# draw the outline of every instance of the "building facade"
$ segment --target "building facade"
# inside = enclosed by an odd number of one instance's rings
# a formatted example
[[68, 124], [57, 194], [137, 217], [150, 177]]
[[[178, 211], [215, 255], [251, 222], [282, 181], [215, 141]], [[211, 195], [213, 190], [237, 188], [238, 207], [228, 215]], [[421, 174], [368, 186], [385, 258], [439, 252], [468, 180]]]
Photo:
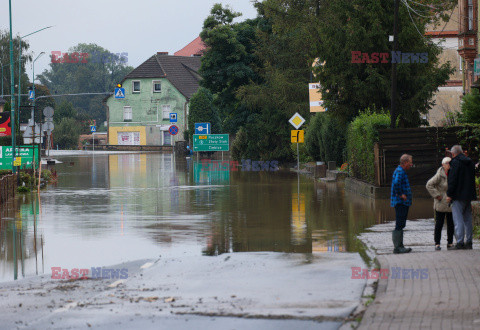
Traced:
[[460, 111], [460, 105], [464, 90], [463, 77], [465, 73], [463, 60], [458, 50], [459, 42], [459, 21], [460, 13], [459, 5], [451, 12], [449, 21], [436, 26], [427, 26], [426, 38], [427, 37], [444, 49], [439, 57], [439, 65], [449, 62], [455, 70], [444, 86], [440, 86], [434, 98], [435, 104], [429, 112], [426, 119], [428, 120], [430, 126], [445, 126], [451, 119], [452, 115]]
[[[108, 145], [171, 146], [177, 141], [184, 141], [184, 133], [187, 128], [187, 120], [190, 97], [198, 90], [200, 78], [198, 72], [200, 65], [200, 57], [171, 56], [166, 53], [157, 53], [127, 75], [122, 82], [125, 93], [125, 99], [118, 99], [113, 96], [108, 97], [106, 101], [108, 126]], [[169, 129], [171, 125], [178, 126], [178, 135], [171, 135]], [[176, 121], [171, 122], [172, 115]]]

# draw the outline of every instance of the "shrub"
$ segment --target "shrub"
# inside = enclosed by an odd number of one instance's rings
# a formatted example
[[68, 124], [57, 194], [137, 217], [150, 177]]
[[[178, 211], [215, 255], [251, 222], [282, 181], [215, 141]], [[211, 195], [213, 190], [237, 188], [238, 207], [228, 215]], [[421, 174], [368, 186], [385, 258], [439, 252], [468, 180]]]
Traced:
[[367, 110], [354, 119], [354, 120], [349, 126], [347, 136], [347, 144], [348, 162], [350, 165], [350, 175], [358, 179], [366, 181], [370, 183], [374, 183], [375, 176], [374, 171], [374, 143], [378, 141], [378, 130], [381, 129], [388, 128], [390, 123], [390, 118], [388, 114], [382, 113], [372, 113], [368, 110]]
[[472, 88], [472, 92], [464, 96], [461, 103], [461, 113], [458, 117], [458, 121], [461, 123], [465, 123], [480, 124], [480, 92], [476, 89]]
[[317, 113], [312, 119], [306, 130], [305, 145], [306, 150], [312, 159], [326, 161], [336, 161], [338, 165], [344, 162], [344, 152], [346, 144], [345, 131], [345, 127], [334, 117], [326, 113]]

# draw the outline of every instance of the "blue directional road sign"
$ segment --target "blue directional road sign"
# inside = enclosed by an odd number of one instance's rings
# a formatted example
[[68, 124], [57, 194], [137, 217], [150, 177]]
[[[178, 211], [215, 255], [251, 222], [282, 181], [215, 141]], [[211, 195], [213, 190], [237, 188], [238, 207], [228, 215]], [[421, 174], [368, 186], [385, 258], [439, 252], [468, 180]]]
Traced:
[[94, 125], [92, 125], [90, 126], [92, 134], [94, 132], [96, 132], [96, 126]]
[[124, 99], [125, 97], [125, 89], [123, 88], [115, 88], [115, 94], [114, 94], [116, 99]]
[[29, 100], [34, 100], [35, 96], [35, 92], [33, 90], [29, 90], [28, 97]]
[[207, 134], [211, 134], [211, 127], [210, 123], [195, 123], [195, 134], [203, 134], [203, 135]]
[[177, 122], [177, 113], [170, 113], [170, 121], [171, 123], [176, 122]]

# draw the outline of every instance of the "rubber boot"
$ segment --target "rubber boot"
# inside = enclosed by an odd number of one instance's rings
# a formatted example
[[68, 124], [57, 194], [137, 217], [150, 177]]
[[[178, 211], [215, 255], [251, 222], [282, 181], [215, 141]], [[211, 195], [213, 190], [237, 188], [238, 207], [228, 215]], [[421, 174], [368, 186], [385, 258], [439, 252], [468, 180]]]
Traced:
[[404, 244], [403, 246], [404, 231], [402, 230], [401, 229], [401, 234], [400, 247], [406, 249], [406, 252], [404, 253], [408, 253], [412, 251], [412, 249], [410, 248], [405, 248]]
[[412, 250], [409, 250], [404, 247], [403, 246], [403, 231], [401, 230], [393, 230], [392, 233], [392, 240], [394, 245], [394, 249], [393, 253], [397, 254], [406, 253], [410, 252]]

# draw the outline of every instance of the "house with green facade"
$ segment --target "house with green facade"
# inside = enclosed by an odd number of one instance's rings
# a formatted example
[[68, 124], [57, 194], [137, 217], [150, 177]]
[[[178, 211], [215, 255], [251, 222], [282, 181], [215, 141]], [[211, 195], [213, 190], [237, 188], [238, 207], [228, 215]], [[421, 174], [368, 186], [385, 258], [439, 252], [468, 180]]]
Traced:
[[[108, 128], [108, 139], [109, 145], [169, 146], [174, 145], [178, 141], [185, 141], [184, 133], [187, 128], [187, 117], [189, 109], [189, 101], [192, 95], [198, 90], [200, 78], [199, 71], [201, 57], [172, 56], [167, 53], [157, 53], [151, 57], [127, 75], [121, 82], [125, 91], [125, 99], [117, 99], [112, 95], [106, 99]], [[179, 128], [178, 135], [172, 136], [168, 129], [173, 123]], [[171, 123], [170, 118], [171, 114], [176, 114], [177, 122]]]

